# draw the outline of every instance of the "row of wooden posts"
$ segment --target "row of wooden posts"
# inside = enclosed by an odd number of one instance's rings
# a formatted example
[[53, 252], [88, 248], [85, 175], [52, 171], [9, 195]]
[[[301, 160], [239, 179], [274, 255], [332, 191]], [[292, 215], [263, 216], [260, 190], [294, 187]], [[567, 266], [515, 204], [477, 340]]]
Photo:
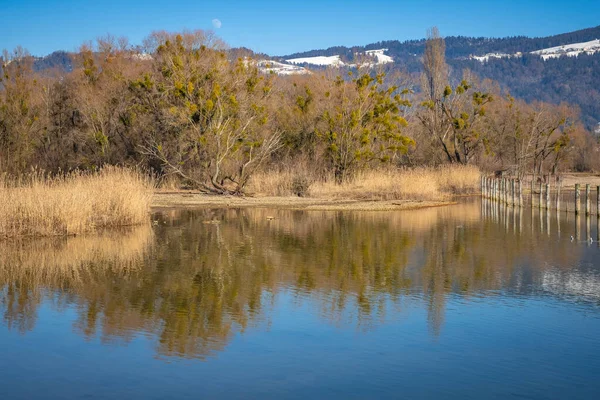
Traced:
[[[501, 202], [509, 206], [518, 207], [522, 207], [525, 205], [523, 201], [523, 180], [507, 178], [497, 178], [481, 177], [481, 189], [482, 197]], [[540, 183], [538, 207], [547, 209], [551, 209], [551, 193], [549, 184]], [[586, 216], [592, 214], [591, 201], [592, 196], [590, 184], [586, 184], [584, 202]], [[574, 197], [575, 204], [574, 209], [575, 214], [581, 214], [581, 184], [575, 184]], [[556, 195], [554, 204], [556, 210], [560, 211], [561, 205], [561, 186], [557, 185]], [[597, 200], [596, 214], [600, 219], [600, 186], [596, 186]], [[531, 206], [534, 207], [535, 182], [531, 180]]]

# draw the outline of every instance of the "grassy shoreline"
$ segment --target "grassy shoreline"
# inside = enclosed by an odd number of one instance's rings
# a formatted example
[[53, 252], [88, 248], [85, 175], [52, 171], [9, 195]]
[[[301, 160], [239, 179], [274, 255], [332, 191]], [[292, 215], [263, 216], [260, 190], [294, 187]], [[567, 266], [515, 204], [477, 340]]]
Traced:
[[56, 177], [48, 177], [38, 173], [34, 173], [15, 179], [6, 178], [0, 181], [0, 239], [27, 237], [72, 236], [93, 232], [106, 228], [136, 225], [148, 223], [153, 186], [151, 181], [135, 171], [119, 168], [109, 167], [97, 172], [76, 172]]
[[248, 192], [262, 197], [279, 196], [292, 196], [298, 194], [300, 186], [303, 195], [310, 198], [323, 199], [347, 199], [368, 201], [373, 200], [405, 200], [446, 201], [456, 195], [471, 194], [479, 191], [480, 178], [481, 174], [478, 168], [471, 166], [455, 165], [432, 168], [424, 168], [404, 169], [388, 168], [376, 170], [359, 171], [351, 180], [342, 184], [336, 184], [332, 178], [326, 179], [320, 179], [306, 175], [302, 169], [298, 170], [267, 171], [255, 174], [248, 185]]
[[[196, 207], [200, 208], [213, 207], [245, 207], [280, 208], [310, 210], [352, 210], [381, 211], [414, 209], [454, 204], [455, 197], [479, 193], [480, 173], [475, 166], [449, 165], [438, 168], [392, 169], [372, 170], [359, 172], [353, 179], [340, 185], [331, 180], [317, 179], [303, 174], [303, 169], [261, 172], [254, 175], [248, 187], [249, 196], [243, 197], [202, 195], [196, 192], [172, 190], [156, 192], [152, 204], [153, 208]], [[297, 195], [301, 190], [303, 197]]]
[[[366, 171], [358, 174], [352, 180], [340, 185], [326, 179], [315, 179], [290, 171], [270, 171], [257, 174], [245, 197], [200, 195], [192, 192], [155, 190], [154, 181], [135, 171], [116, 167], [107, 167], [97, 172], [74, 172], [53, 177], [34, 172], [12, 179], [5, 176], [0, 181], [0, 239], [75, 236], [88, 233], [98, 233], [101, 229], [150, 223], [149, 214], [152, 208], [260, 207], [311, 210], [352, 210], [375, 211], [405, 210], [453, 204], [456, 196], [475, 193], [479, 188], [479, 172], [475, 167], [451, 166], [443, 168], [403, 170], [395, 169]], [[303, 179], [304, 188], [301, 197], [296, 192], [298, 177]]]

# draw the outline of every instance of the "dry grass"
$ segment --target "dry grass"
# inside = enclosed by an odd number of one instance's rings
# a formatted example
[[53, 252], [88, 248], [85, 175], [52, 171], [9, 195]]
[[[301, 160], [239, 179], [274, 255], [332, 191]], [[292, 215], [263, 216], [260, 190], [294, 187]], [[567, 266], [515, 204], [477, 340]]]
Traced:
[[152, 196], [152, 182], [138, 173], [125, 169], [110, 167], [96, 173], [86, 173], [78, 172], [55, 178], [47, 178], [38, 173], [33, 173], [17, 180], [3, 179], [0, 183], [0, 239], [5, 238], [31, 236], [56, 236], [75, 235], [94, 231], [100, 228], [140, 224], [149, 221], [148, 217]]
[[273, 196], [287, 196], [298, 195], [298, 192], [304, 192], [303, 195], [308, 195], [307, 190], [314, 180], [305, 173], [289, 170], [277, 171], [273, 171], [256, 173], [252, 177], [248, 186], [248, 192], [262, 195]]
[[[317, 198], [376, 200], [444, 200], [453, 195], [476, 193], [479, 189], [480, 173], [478, 169], [472, 166], [450, 165], [438, 168], [432, 168], [371, 170], [358, 173], [352, 181], [338, 186], [332, 180], [311, 182], [306, 192], [308, 196]], [[307, 178], [292, 171], [268, 172], [255, 175], [249, 187], [251, 191], [257, 194], [269, 196], [286, 196], [293, 195], [299, 181], [306, 180], [310, 182]]]

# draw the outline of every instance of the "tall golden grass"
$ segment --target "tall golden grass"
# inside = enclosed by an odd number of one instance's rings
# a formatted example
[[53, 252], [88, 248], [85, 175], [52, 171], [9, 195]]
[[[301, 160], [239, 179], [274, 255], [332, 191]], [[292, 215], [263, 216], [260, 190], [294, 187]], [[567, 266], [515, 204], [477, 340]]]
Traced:
[[279, 172], [265, 172], [254, 175], [249, 186], [250, 191], [260, 195], [273, 196], [293, 195], [298, 182], [307, 180], [311, 183], [307, 190], [306, 195], [317, 198], [377, 200], [444, 200], [454, 195], [474, 194], [479, 190], [480, 172], [475, 166], [449, 165], [437, 168], [389, 169], [361, 171], [350, 181], [340, 185], [336, 184], [332, 179], [312, 181], [304, 176], [290, 170]]
[[34, 173], [15, 179], [5, 178], [0, 181], [0, 238], [76, 235], [94, 231], [100, 228], [134, 225], [149, 221], [148, 216], [152, 195], [153, 183], [139, 173], [126, 169], [114, 167], [108, 167], [97, 172], [75, 172], [62, 176], [48, 178], [40, 173]]

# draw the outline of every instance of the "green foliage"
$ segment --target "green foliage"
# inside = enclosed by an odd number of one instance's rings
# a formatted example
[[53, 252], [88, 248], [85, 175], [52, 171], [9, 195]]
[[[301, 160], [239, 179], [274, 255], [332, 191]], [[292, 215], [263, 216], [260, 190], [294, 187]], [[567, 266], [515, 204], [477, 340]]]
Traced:
[[350, 177], [355, 170], [374, 162], [388, 162], [397, 155], [405, 153], [414, 145], [414, 140], [404, 135], [401, 130], [408, 124], [402, 113], [404, 108], [410, 105], [398, 92], [398, 88], [393, 86], [385, 88], [383, 84], [384, 75], [380, 74], [373, 77], [366, 73], [343, 85], [337, 79], [331, 89], [335, 91], [334, 100], [322, 114], [322, 127], [318, 134], [326, 144], [326, 157], [338, 184]]
[[447, 85], [444, 90], [443, 95], [445, 97], [447, 97], [451, 95], [452, 93], [452, 88], [448, 85]]

